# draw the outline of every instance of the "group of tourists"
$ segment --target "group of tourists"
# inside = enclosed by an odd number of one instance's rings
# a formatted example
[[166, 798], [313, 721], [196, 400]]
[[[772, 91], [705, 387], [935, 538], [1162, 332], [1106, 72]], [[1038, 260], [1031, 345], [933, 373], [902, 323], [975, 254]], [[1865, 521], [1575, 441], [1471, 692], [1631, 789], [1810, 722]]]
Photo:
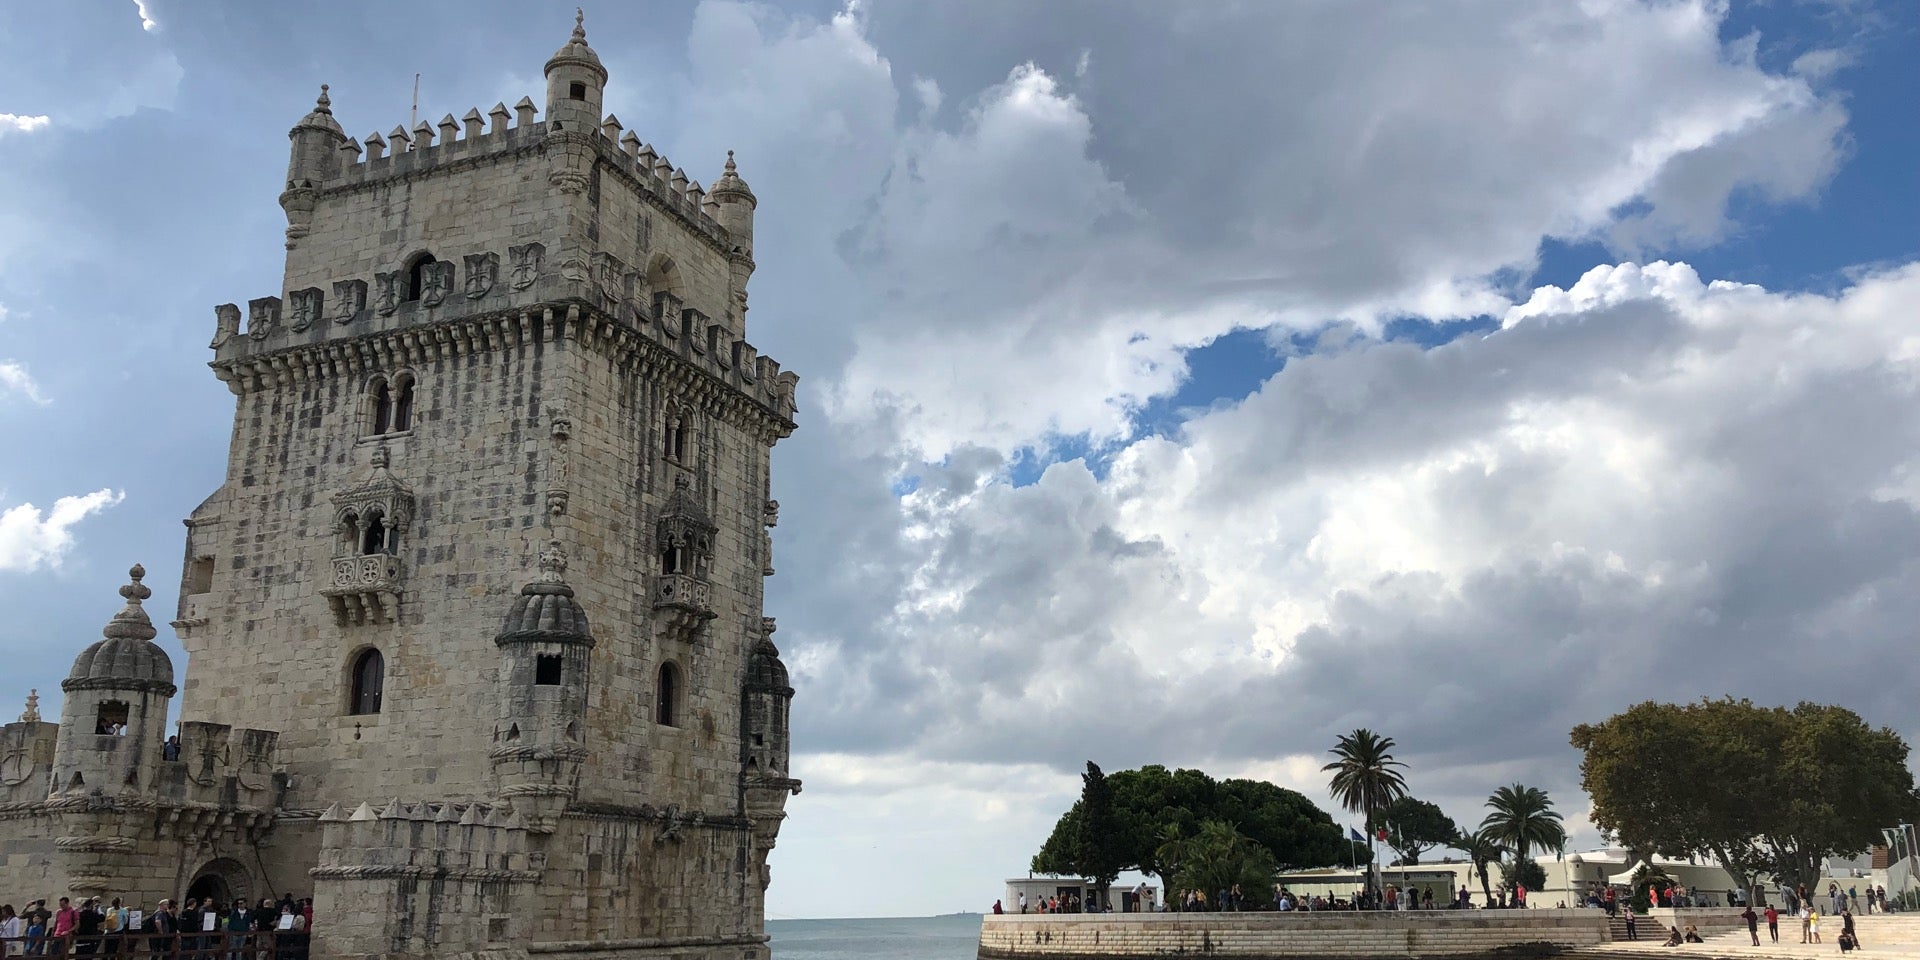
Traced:
[[51, 910], [44, 899], [35, 899], [18, 911], [10, 904], [0, 904], [0, 946], [4, 946], [3, 957], [128, 956], [205, 958], [209, 960], [305, 960], [307, 936], [312, 924], [312, 901], [287, 895], [278, 901], [265, 897], [255, 906], [240, 898], [227, 905], [208, 899], [187, 898], [181, 903], [163, 898], [151, 912], [138, 903], [130, 906], [119, 897], [103, 904], [101, 897], [60, 898]]

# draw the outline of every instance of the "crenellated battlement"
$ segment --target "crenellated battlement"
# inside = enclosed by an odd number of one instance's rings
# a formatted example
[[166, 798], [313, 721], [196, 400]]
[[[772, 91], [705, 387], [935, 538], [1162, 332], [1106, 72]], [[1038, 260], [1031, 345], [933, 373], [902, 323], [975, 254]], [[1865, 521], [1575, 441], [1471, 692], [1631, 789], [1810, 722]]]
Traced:
[[[397, 178], [444, 172], [491, 159], [504, 159], [525, 151], [542, 151], [551, 133], [560, 133], [540, 118], [534, 101], [523, 96], [511, 110], [501, 101], [483, 115], [476, 107], [468, 110], [459, 121], [449, 112], [433, 125], [422, 119], [410, 130], [401, 123], [384, 135], [376, 130], [359, 139], [348, 138], [339, 148], [343, 158], [337, 175], [315, 184], [321, 195], [375, 185]], [[729, 235], [718, 219], [719, 207], [699, 181], [690, 178], [684, 168], [677, 167], [653, 145], [644, 143], [611, 113], [591, 132], [597, 158], [664, 210], [670, 212], [724, 250], [728, 249]]]

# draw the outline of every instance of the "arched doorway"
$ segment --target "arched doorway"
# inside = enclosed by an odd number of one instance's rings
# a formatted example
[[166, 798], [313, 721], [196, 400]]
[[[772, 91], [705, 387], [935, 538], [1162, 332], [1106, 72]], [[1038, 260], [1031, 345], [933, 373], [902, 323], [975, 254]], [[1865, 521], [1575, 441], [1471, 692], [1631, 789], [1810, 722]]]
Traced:
[[222, 858], [210, 862], [199, 870], [185, 892], [186, 899], [204, 902], [210, 899], [215, 903], [224, 906], [230, 905], [235, 899], [248, 898], [250, 893], [247, 873], [241, 864], [232, 859]]

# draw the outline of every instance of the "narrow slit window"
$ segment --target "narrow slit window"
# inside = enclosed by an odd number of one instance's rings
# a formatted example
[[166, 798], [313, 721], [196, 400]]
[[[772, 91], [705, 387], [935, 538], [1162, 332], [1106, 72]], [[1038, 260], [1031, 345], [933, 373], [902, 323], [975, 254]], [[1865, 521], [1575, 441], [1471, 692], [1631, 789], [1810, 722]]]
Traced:
[[678, 668], [674, 664], [668, 663], [661, 666], [658, 677], [656, 696], [656, 722], [664, 726], [676, 726], [680, 680]]

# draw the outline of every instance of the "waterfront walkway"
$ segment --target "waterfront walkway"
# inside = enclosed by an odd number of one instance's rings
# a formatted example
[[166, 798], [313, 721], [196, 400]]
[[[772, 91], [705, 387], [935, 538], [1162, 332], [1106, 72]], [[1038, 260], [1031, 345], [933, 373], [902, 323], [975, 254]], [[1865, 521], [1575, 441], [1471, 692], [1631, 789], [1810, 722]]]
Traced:
[[[1754, 947], [1744, 926], [1738, 930], [1703, 934], [1704, 943], [1665, 947], [1666, 930], [1645, 922], [1640, 925], [1641, 940], [1617, 941], [1577, 951], [1583, 953], [1603, 953], [1610, 956], [1658, 956], [1700, 958], [1750, 958], [1754, 960], [1804, 960], [1842, 956], [1837, 941], [1842, 927], [1838, 921], [1823, 916], [1821, 927], [1823, 944], [1801, 944], [1798, 920], [1782, 916], [1779, 943], [1771, 943], [1763, 920], [1760, 931], [1761, 946]], [[1857, 960], [1920, 960], [1920, 914], [1856, 916], [1856, 929], [1866, 948]]]

